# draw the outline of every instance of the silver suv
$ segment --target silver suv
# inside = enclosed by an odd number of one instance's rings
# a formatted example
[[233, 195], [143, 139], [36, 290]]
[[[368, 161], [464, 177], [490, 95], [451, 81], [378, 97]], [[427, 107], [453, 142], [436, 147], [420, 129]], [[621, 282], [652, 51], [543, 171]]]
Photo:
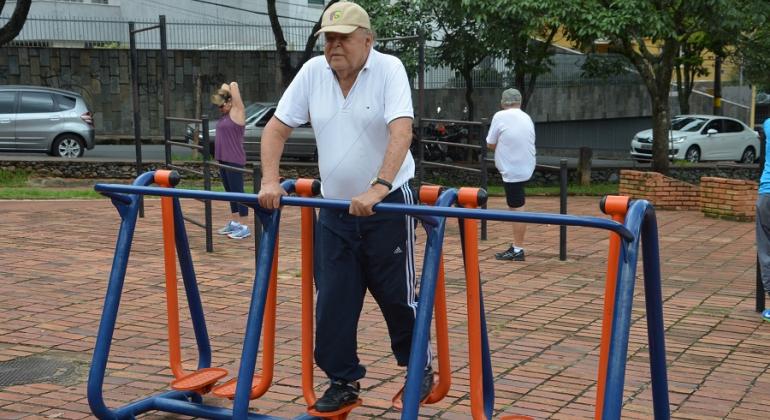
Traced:
[[0, 85], [0, 151], [38, 151], [65, 158], [83, 157], [84, 149], [94, 149], [94, 126], [92, 113], [81, 95], [70, 91], [45, 87], [12, 85]]

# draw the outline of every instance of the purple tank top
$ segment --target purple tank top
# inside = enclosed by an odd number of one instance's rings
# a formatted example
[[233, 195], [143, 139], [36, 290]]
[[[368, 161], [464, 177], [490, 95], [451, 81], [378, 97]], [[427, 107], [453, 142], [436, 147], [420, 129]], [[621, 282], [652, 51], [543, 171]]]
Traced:
[[216, 127], [215, 152], [215, 160], [242, 165], [246, 164], [246, 158], [243, 145], [243, 139], [245, 131], [245, 127], [237, 124], [230, 118], [229, 114], [221, 117], [218, 121]]

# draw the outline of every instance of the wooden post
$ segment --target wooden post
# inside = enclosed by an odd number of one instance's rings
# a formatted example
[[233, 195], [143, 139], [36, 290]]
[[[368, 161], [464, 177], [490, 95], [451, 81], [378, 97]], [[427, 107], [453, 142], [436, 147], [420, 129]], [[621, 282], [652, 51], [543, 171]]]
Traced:
[[592, 149], [588, 147], [580, 147], [580, 154], [578, 164], [578, 171], [580, 183], [582, 186], [586, 186], [590, 185], [591, 181], [591, 171]]

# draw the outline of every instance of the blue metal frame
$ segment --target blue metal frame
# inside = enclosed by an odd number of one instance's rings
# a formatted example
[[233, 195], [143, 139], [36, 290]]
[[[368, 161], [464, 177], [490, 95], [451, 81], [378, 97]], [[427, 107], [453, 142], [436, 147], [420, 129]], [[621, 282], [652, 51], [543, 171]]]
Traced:
[[[281, 212], [264, 210], [258, 206], [257, 195], [151, 187], [154, 171], [139, 176], [132, 185], [97, 184], [94, 189], [111, 198], [122, 219], [88, 382], [88, 400], [93, 414], [102, 419], [132, 418], [138, 414], [152, 409], [200, 417], [219, 419], [241, 418], [268, 419], [279, 418], [248, 412], [249, 398], [259, 345]], [[232, 410], [204, 405], [198, 393], [173, 391], [143, 399], [114, 410], [107, 408], [102, 397], [103, 381], [140, 202], [142, 195], [174, 196], [174, 215], [178, 255], [199, 351], [199, 368], [210, 366], [211, 350], [178, 198], [189, 198], [241, 202], [253, 208], [263, 226], [249, 311], [234, 401]], [[435, 206], [416, 206], [381, 203], [373, 207], [376, 212], [408, 214], [421, 219], [427, 234], [420, 295], [404, 394], [402, 419], [417, 419], [419, 411], [419, 390], [426, 359], [446, 218], [471, 219], [592, 227], [616, 232], [623, 240], [619, 258], [616, 299], [612, 327], [603, 415], [604, 419], [620, 419], [634, 284], [640, 241], [643, 247], [644, 280], [655, 419], [664, 420], [670, 418], [666, 367], [657, 225], [653, 207], [647, 201], [632, 201], [624, 225], [604, 218], [449, 207], [457, 199], [457, 190], [449, 189], [440, 196]], [[485, 417], [492, 418], [494, 395], [490, 353], [481, 297], [484, 404]], [[284, 196], [281, 200], [282, 205], [339, 209], [348, 209], [350, 201]], [[288, 193], [294, 190], [294, 180], [282, 184]], [[314, 418], [305, 414], [295, 419]]]
[[619, 260], [614, 312], [612, 324], [603, 417], [609, 419], [620, 419], [622, 406], [624, 380], [632, 311], [633, 295], [640, 241], [642, 241], [645, 296], [654, 414], [656, 420], [665, 420], [670, 418], [664, 332], [657, 224], [654, 208], [648, 201], [639, 200], [630, 202], [624, 225], [633, 233], [634, 240], [622, 242]]

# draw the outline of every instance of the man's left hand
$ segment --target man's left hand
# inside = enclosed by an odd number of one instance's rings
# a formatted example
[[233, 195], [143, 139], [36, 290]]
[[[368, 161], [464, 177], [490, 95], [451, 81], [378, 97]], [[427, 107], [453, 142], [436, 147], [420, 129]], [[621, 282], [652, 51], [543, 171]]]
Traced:
[[389, 191], [387, 187], [378, 184], [370, 188], [364, 193], [352, 198], [349, 210], [349, 214], [357, 216], [370, 216], [374, 214], [373, 207], [388, 195]]

